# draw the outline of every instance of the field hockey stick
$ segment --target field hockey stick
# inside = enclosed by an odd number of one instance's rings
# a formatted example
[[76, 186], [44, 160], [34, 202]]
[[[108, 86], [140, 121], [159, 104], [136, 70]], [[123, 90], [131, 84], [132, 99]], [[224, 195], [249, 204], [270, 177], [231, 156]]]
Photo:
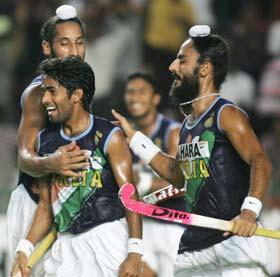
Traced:
[[[130, 198], [134, 194], [135, 190], [134, 186], [130, 184], [126, 184], [121, 187], [119, 192], [119, 196], [124, 206], [129, 210], [136, 213], [142, 214], [142, 215], [159, 219], [198, 227], [214, 229], [224, 231], [231, 232], [233, 228], [233, 222], [199, 215], [191, 213], [160, 207], [138, 201]], [[271, 238], [280, 239], [280, 232], [266, 229], [258, 227], [254, 235], [267, 237]]]
[[[28, 259], [27, 267], [30, 269], [32, 269], [36, 264], [43, 256], [51, 246], [55, 240], [56, 238], [56, 232], [54, 228], [42, 239], [42, 240], [35, 249]], [[12, 276], [14, 277], [21, 277], [21, 272], [19, 271], [17, 271], [15, 275]]]
[[161, 202], [172, 198], [175, 196], [183, 196], [185, 192], [185, 190], [184, 188], [180, 189], [175, 188], [173, 185], [170, 185], [166, 187], [153, 192], [147, 195], [142, 198], [145, 203], [152, 204], [156, 204]]

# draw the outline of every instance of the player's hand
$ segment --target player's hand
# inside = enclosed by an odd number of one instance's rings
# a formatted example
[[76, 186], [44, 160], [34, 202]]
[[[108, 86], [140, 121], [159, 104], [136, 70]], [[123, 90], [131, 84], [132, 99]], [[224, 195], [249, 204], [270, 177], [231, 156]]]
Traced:
[[58, 173], [58, 174], [70, 177], [78, 177], [82, 176], [82, 173], [78, 171], [90, 166], [89, 159], [89, 150], [80, 150], [75, 141], [70, 143], [70, 144], [59, 147], [55, 152], [48, 157], [50, 166], [49, 172], [54, 173]]
[[142, 260], [141, 262], [142, 255], [135, 253], [129, 253], [127, 257], [124, 262], [120, 265], [119, 276], [120, 277], [134, 277], [139, 276], [141, 275], [142, 265]]
[[[256, 215], [253, 211], [245, 209], [241, 211], [241, 214], [232, 220], [233, 224], [233, 228], [231, 233], [240, 236], [248, 237], [253, 236], [257, 228]], [[231, 234], [225, 231], [224, 236]]]
[[27, 265], [28, 259], [24, 252], [19, 251], [17, 254], [16, 260], [11, 273], [11, 277], [17, 276], [16, 275], [20, 270], [21, 274], [21, 277], [28, 277], [30, 273], [30, 270]]
[[115, 117], [117, 121], [116, 123], [121, 127], [124, 132], [126, 136], [127, 142], [129, 143], [132, 137], [136, 132], [136, 131], [127, 120], [127, 119], [113, 109], [112, 112], [113, 116]]

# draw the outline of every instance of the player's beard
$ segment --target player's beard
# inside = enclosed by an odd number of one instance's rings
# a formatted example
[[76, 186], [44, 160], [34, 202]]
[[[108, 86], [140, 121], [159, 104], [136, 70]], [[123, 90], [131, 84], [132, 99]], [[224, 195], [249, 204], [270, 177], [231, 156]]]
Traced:
[[[181, 79], [178, 75], [174, 74], [175, 79], [170, 90], [169, 94], [171, 98], [172, 103], [176, 105], [178, 105], [185, 102], [191, 101], [199, 96], [199, 84], [198, 67], [196, 67], [193, 72], [194, 73], [190, 76], [186, 76]], [[181, 84], [180, 85], [176, 85], [177, 80], [181, 80]]]

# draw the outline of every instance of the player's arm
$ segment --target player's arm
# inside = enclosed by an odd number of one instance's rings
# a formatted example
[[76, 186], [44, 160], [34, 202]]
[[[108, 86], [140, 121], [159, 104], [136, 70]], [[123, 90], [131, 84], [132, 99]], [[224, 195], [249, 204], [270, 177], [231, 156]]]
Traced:
[[[113, 134], [108, 145], [107, 155], [112, 169], [117, 182], [120, 187], [126, 183], [134, 184], [133, 174], [132, 169], [132, 159], [127, 145], [124, 137], [121, 131], [117, 131], [113, 133]], [[141, 246], [142, 230], [142, 219], [140, 215], [127, 210], [126, 211], [126, 218], [128, 226], [129, 237], [128, 246], [129, 248], [131, 243], [139, 244], [139, 252], [141, 252], [142, 244]], [[140, 273], [141, 259], [142, 254], [138, 253], [136, 248], [136, 252], [132, 251], [121, 265], [120, 268], [120, 276], [138, 276], [139, 271]], [[137, 192], [133, 198], [136, 200], [139, 200]], [[131, 238], [135, 238], [135, 241], [131, 240]]]
[[[184, 177], [179, 165], [178, 158], [173, 157], [160, 151], [155, 149], [156, 146], [150, 141], [149, 145], [144, 147], [149, 155], [152, 153], [152, 156], [149, 157], [146, 162], [156, 171], [159, 176], [168, 182], [172, 184], [178, 188], [182, 188], [184, 185]], [[135, 139], [136, 132], [125, 118], [115, 111], [113, 110], [112, 112], [114, 116], [118, 121], [126, 136], [126, 138], [131, 148], [131, 140], [134, 136]], [[140, 152], [137, 153], [132, 149], [136, 155]], [[149, 150], [153, 148], [154, 152]], [[144, 161], [143, 157], [139, 157]]]
[[[252, 128], [246, 115], [242, 111], [235, 107], [231, 106], [227, 106], [221, 111], [220, 126], [234, 147], [241, 157], [250, 167], [250, 183], [248, 196], [252, 197], [252, 203], [246, 206], [249, 209], [242, 209], [239, 219], [235, 220], [233, 231], [233, 233], [244, 236], [250, 236], [254, 234], [256, 227], [256, 212], [253, 211], [263, 198], [268, 188], [270, 175], [272, 167], [269, 159], [262, 147]], [[251, 206], [252, 210], [250, 207], [251, 204], [256, 206]]]
[[178, 127], [176, 127], [171, 130], [170, 131], [168, 138], [167, 144], [168, 150], [168, 154], [172, 156], [176, 157], [178, 150], [179, 138], [180, 128]]
[[[174, 128], [170, 130], [168, 135], [167, 142], [167, 154], [168, 154], [173, 157], [177, 157], [176, 156], [178, 150], [179, 136], [180, 128], [178, 127], [174, 127]], [[148, 191], [152, 192], [162, 189], [168, 186], [170, 184], [164, 180], [160, 178], [154, 177], [152, 181], [151, 189]]]
[[29, 269], [27, 268], [27, 264], [28, 258], [33, 250], [34, 246], [46, 235], [52, 226], [53, 218], [51, 204], [50, 189], [49, 184], [46, 178], [38, 179], [39, 189], [39, 201], [34, 217], [33, 221], [27, 236], [25, 240], [21, 240], [18, 247], [17, 255], [13, 270], [15, 273], [19, 267], [23, 277], [28, 276], [29, 274]]
[[21, 170], [34, 177], [40, 177], [55, 172], [63, 175], [72, 176], [78, 176], [79, 174], [73, 170], [80, 169], [88, 165], [88, 164], [84, 162], [87, 158], [86, 152], [81, 150], [74, 151], [76, 147], [75, 143], [60, 147], [55, 153], [47, 157], [39, 157], [36, 152], [35, 144], [38, 133], [45, 127], [46, 121], [46, 114], [41, 102], [41, 91], [40, 86], [36, 86], [25, 92], [22, 99], [22, 114], [18, 134], [18, 162]]

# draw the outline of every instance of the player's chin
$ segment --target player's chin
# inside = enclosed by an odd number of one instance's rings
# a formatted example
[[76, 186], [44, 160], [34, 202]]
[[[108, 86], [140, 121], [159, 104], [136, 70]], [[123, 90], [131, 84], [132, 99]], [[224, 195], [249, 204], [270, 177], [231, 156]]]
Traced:
[[135, 111], [137, 110], [131, 110], [130, 113], [132, 117], [136, 119], [140, 119], [146, 116], [149, 112], [146, 108], [145, 110], [143, 109], [139, 110]]
[[49, 115], [48, 117], [50, 122], [53, 123], [61, 123], [61, 122], [57, 116]]

